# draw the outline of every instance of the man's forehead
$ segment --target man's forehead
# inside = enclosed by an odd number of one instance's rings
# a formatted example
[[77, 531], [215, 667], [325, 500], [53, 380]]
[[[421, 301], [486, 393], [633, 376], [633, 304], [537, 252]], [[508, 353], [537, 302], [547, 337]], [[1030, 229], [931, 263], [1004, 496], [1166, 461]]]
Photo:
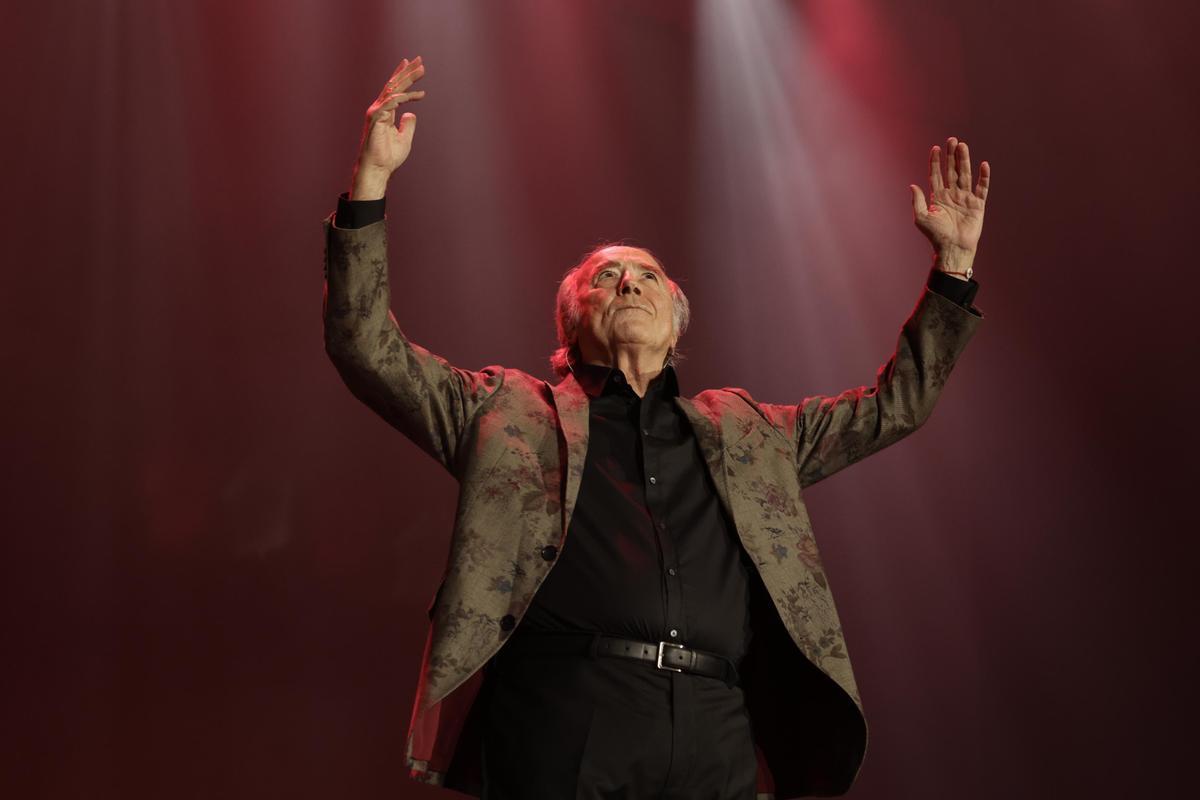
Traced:
[[657, 270], [665, 274], [663, 267], [649, 252], [641, 248], [626, 246], [611, 246], [597, 252], [593, 259], [592, 272], [606, 264], [625, 264], [629, 263], [652, 266]]

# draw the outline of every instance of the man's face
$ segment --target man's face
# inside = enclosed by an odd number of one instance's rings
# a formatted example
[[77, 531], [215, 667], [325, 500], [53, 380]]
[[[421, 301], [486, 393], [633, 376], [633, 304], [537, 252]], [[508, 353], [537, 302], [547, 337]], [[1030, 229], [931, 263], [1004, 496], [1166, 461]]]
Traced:
[[673, 307], [667, 275], [649, 253], [639, 248], [615, 246], [600, 251], [585, 268], [579, 283], [579, 299], [582, 315], [579, 337], [580, 349], [585, 361], [598, 361], [613, 364], [612, 356], [619, 347], [644, 348], [650, 354], [661, 352], [664, 359], [668, 349], [674, 345], [672, 314]]

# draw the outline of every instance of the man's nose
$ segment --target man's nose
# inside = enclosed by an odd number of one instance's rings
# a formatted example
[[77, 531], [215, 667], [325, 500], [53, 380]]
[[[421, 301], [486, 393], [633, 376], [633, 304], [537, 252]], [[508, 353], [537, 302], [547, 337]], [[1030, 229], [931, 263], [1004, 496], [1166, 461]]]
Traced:
[[627, 272], [623, 275], [618, 288], [620, 293], [623, 294], [632, 293], [641, 294], [641, 290], [634, 280], [632, 274]]

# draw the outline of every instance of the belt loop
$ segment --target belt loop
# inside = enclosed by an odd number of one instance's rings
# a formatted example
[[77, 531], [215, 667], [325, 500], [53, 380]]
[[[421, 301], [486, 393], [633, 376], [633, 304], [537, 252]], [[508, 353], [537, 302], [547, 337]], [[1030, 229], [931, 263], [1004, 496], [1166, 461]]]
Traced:
[[592, 660], [596, 660], [598, 656], [598, 645], [600, 637], [600, 633], [597, 632], [592, 634], [591, 642], [590, 642], [588, 650], [588, 657]]
[[725, 680], [728, 689], [733, 689], [738, 683], [739, 678], [737, 669], [733, 662], [726, 659], [725, 662], [726, 667], [725, 671], [726, 675]]

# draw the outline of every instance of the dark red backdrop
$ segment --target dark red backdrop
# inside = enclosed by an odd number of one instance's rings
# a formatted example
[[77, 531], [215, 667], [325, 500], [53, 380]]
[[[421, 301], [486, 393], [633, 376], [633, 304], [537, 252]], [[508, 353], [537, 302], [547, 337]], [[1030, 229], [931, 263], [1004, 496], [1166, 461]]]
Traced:
[[1193, 320], [1198, 50], [1190, 5], [1127, 0], [973, 3], [939, 0], [758, 3], [523, 2], [179, 3], [60, 3], [4, 16], [3, 206], [10, 229], [3, 296], [4, 536], [0, 792], [16, 798], [438, 797], [406, 780], [400, 763], [430, 598], [446, 554], [455, 483], [348, 395], [321, 349], [321, 221], [347, 183], [363, 110], [399, 58], [422, 53], [429, 68], [414, 154], [391, 185], [393, 309], [412, 338], [469, 368], [499, 362], [545, 374], [555, 278], [598, 239], [629, 238], [652, 247], [689, 291], [696, 316], [681, 374], [686, 390], [737, 384], [772, 402], [869, 382], [890, 348], [928, 268], [927, 247], [911, 225], [907, 183], [922, 182], [927, 147], [954, 133], [994, 166], [994, 185], [977, 273], [986, 320], [930, 424], [912, 439], [813, 489], [808, 497], [873, 730], [870, 753], [853, 798], [1180, 797], [1190, 776], [1193, 694], [1195, 368]]

